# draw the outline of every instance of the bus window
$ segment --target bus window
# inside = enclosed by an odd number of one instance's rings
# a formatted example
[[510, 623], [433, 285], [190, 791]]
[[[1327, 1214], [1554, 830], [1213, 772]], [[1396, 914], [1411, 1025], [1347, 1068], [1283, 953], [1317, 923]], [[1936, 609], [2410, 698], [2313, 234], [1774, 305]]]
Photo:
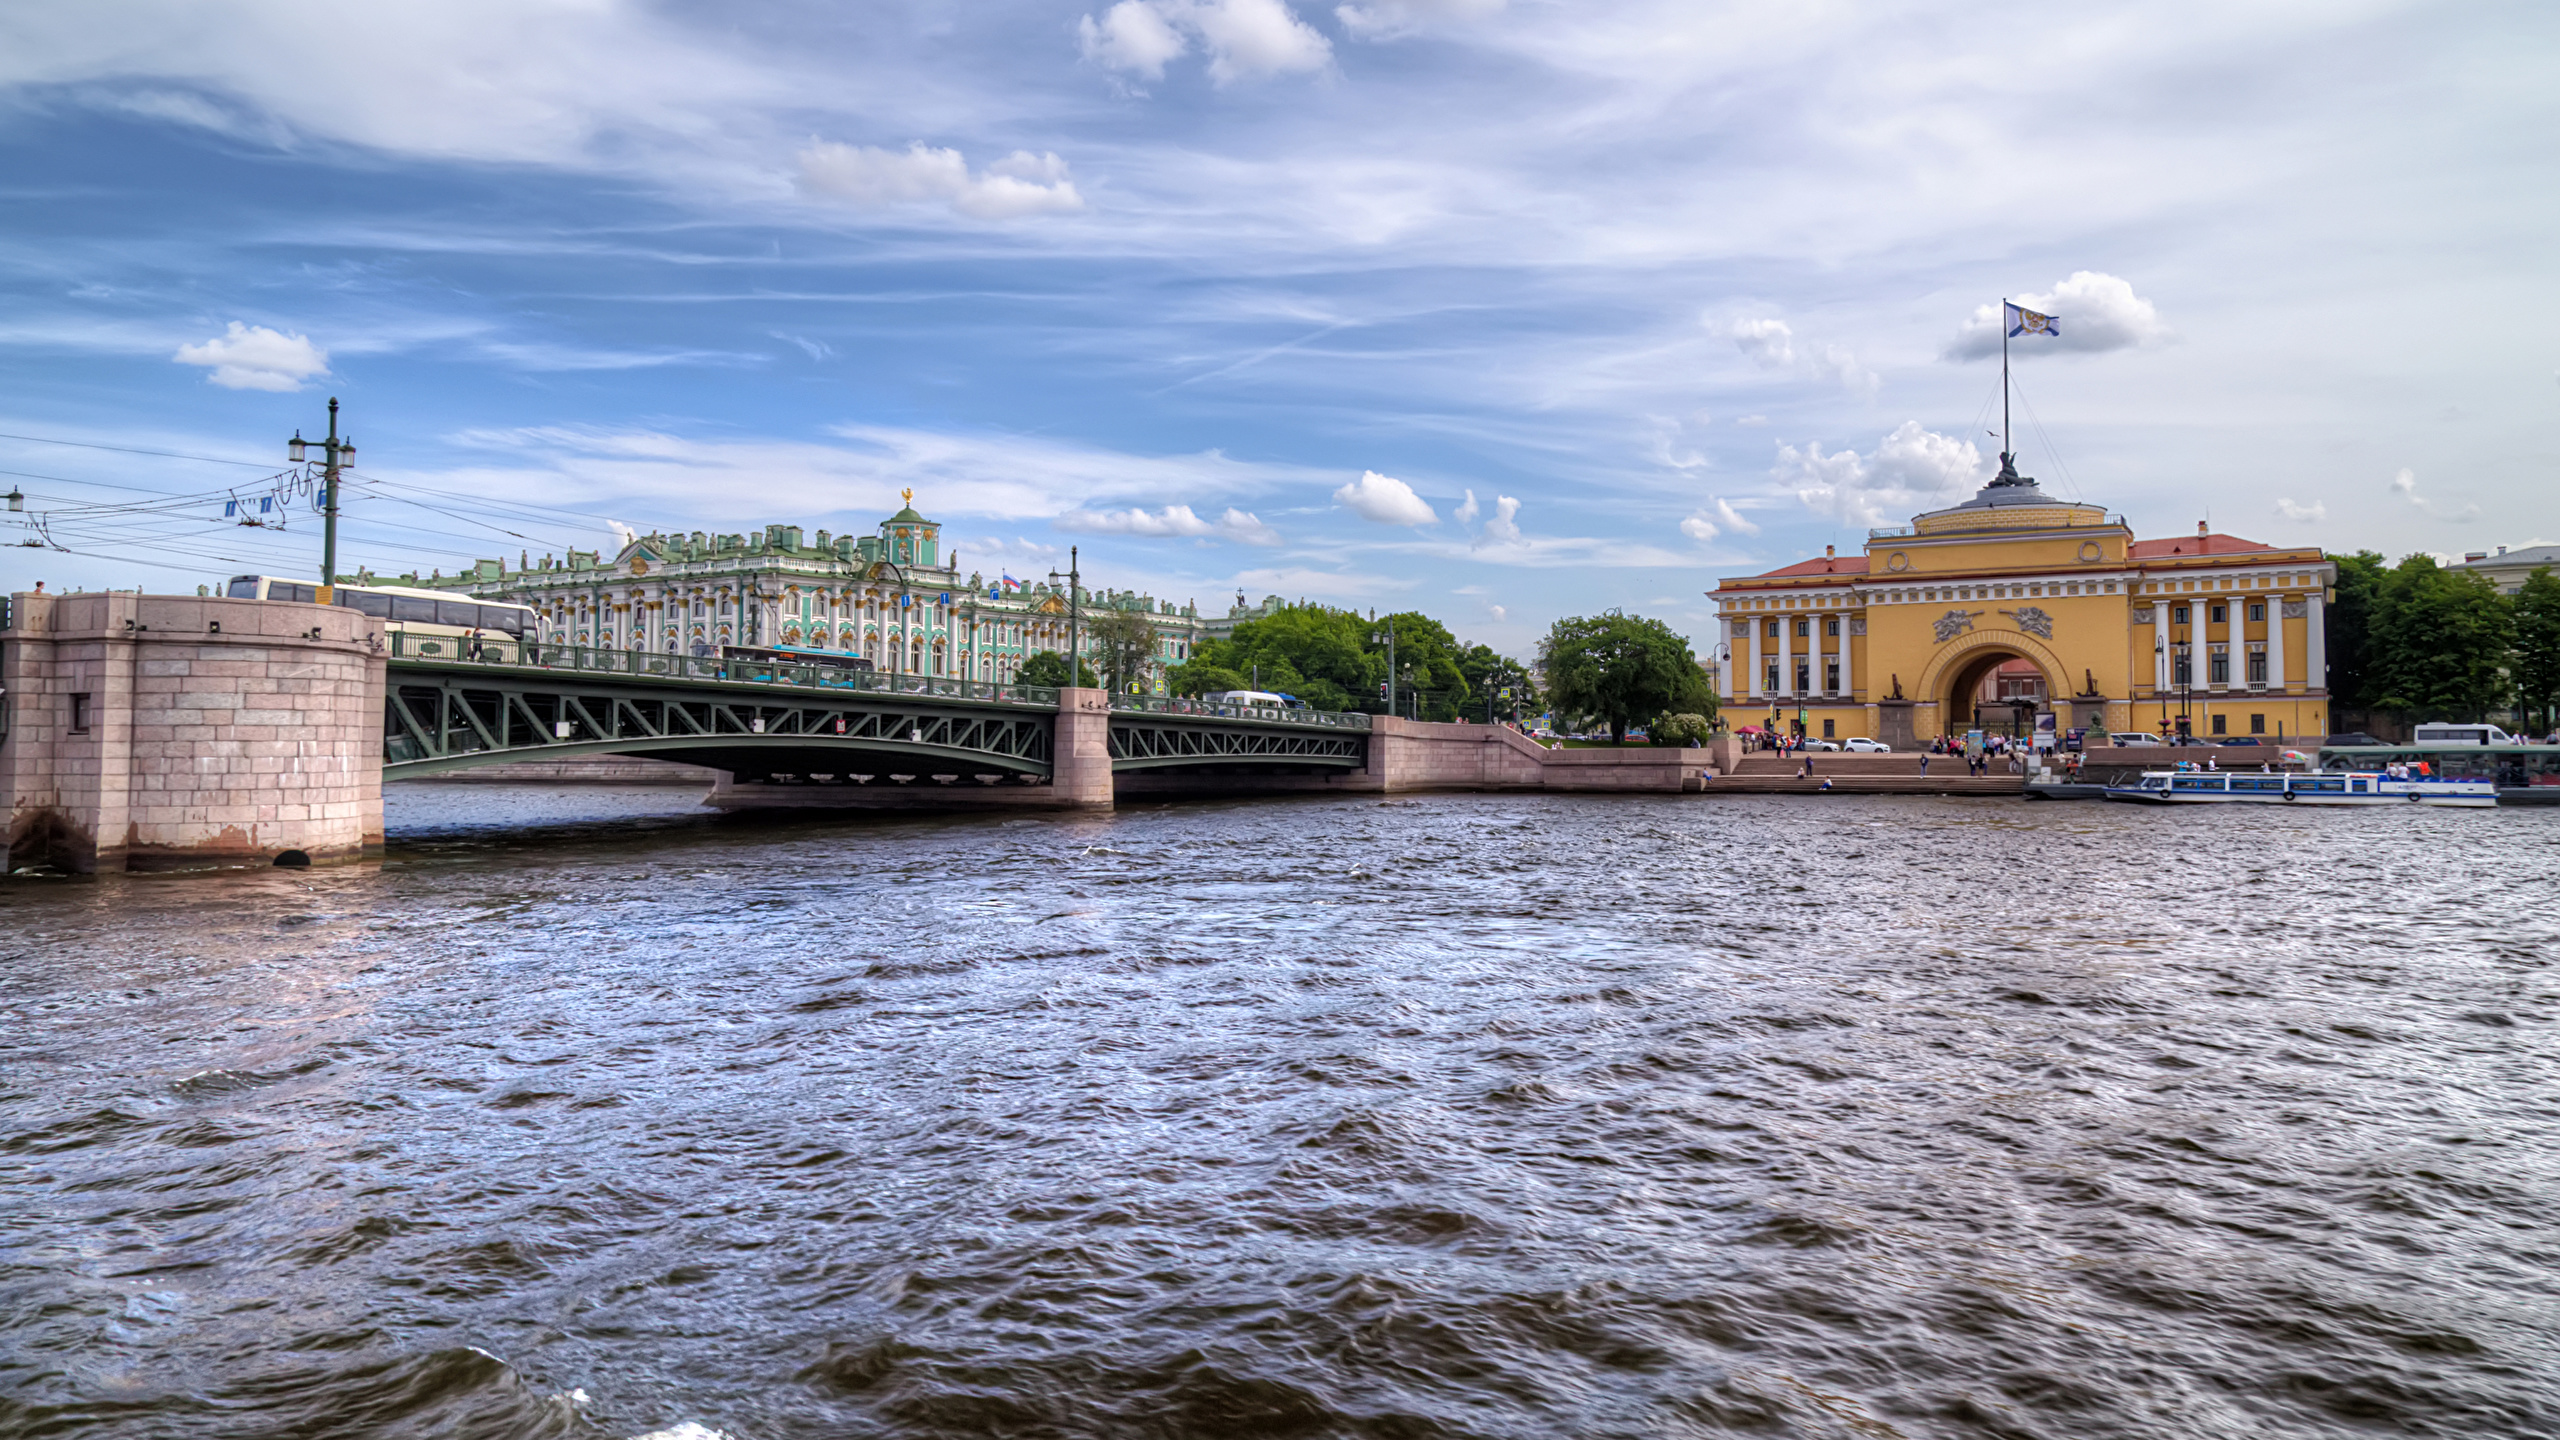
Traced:
[[343, 607], [356, 609], [362, 614], [376, 618], [389, 618], [391, 614], [391, 597], [372, 593], [341, 588], [336, 591], [336, 603]]
[[312, 585], [297, 584], [279, 581], [269, 581], [267, 599], [273, 601], [285, 601], [307, 603], [316, 601], [316, 587]]
[[435, 603], [435, 623], [469, 629], [478, 626], [479, 607], [470, 601], [440, 600]]
[[393, 596], [392, 600], [391, 617], [394, 621], [417, 623], [435, 623], [437, 602], [432, 600], [405, 596]]
[[478, 606], [481, 627], [500, 631], [513, 636], [521, 636], [525, 628], [526, 612], [520, 608], [501, 606]]
[[259, 599], [260, 577], [254, 576], [236, 577], [230, 581], [226, 593], [226, 598]]

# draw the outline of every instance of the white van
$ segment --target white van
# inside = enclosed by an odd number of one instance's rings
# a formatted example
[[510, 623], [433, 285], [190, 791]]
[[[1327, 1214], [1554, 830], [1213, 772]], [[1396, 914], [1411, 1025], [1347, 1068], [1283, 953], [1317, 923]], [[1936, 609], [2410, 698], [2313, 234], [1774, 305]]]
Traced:
[[2166, 742], [2159, 735], [2140, 732], [2116, 732], [2107, 737], [2111, 746], [2128, 748], [2165, 746]]
[[1215, 705], [1258, 706], [1277, 708], [1289, 708], [1298, 704], [1293, 698], [1279, 693], [1254, 690], [1233, 690], [1207, 693], [1201, 697], [1203, 702]]
[[2526, 743], [2509, 735], [2497, 726], [2486, 724], [2431, 723], [2415, 726], [2412, 743], [2418, 745], [2511, 745]]

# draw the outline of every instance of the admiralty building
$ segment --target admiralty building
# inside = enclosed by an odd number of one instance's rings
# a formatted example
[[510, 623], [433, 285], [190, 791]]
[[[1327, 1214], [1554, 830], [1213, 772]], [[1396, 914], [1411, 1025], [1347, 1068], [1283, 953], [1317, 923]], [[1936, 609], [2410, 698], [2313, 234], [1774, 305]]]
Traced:
[[[756, 534], [657, 533], [636, 536], [613, 555], [572, 550], [562, 560], [525, 558], [514, 570], [487, 558], [460, 575], [402, 581], [530, 605], [540, 614], [544, 642], [700, 656], [730, 644], [805, 646], [863, 656], [880, 669], [943, 677], [1008, 682], [1028, 656], [1068, 649], [1069, 601], [1065, 581], [1019, 583], [962, 572], [941, 541], [940, 526], [915, 510], [910, 504], [868, 535], [816, 533], [810, 542], [796, 525], [772, 525]], [[1142, 593], [1087, 588], [1082, 596], [1085, 649], [1092, 660], [1092, 622], [1111, 610], [1144, 614], [1158, 636], [1143, 685], [1161, 694], [1169, 667], [1187, 662], [1195, 646], [1275, 607], [1276, 601], [1213, 619]]]

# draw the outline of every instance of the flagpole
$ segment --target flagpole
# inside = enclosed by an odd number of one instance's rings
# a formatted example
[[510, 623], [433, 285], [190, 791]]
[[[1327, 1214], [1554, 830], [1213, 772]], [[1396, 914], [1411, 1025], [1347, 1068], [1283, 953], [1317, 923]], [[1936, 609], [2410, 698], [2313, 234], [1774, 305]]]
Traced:
[[2010, 435], [2010, 401], [2009, 348], [2007, 343], [2010, 329], [2008, 318], [2010, 303], [2004, 297], [1999, 322], [2003, 343], [2003, 466], [2011, 464], [2013, 452]]

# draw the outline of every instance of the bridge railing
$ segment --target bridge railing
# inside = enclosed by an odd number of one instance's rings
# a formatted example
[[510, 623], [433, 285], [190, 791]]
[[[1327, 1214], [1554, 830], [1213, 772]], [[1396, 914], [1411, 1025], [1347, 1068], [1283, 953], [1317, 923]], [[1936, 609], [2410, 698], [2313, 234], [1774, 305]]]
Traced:
[[405, 663], [504, 668], [519, 674], [539, 672], [696, 681], [728, 685], [751, 684], [787, 689], [903, 695], [993, 702], [1054, 708], [1059, 701], [1056, 687], [978, 681], [816, 665], [749, 662], [715, 656], [696, 656], [574, 646], [493, 635], [477, 639], [392, 632], [387, 637], [390, 657]]
[[1371, 729], [1371, 716], [1358, 712], [1333, 712], [1286, 707], [1213, 703], [1196, 699], [1116, 694], [1111, 697], [1111, 709], [1129, 712], [1234, 719], [1344, 730], [1367, 731]]

